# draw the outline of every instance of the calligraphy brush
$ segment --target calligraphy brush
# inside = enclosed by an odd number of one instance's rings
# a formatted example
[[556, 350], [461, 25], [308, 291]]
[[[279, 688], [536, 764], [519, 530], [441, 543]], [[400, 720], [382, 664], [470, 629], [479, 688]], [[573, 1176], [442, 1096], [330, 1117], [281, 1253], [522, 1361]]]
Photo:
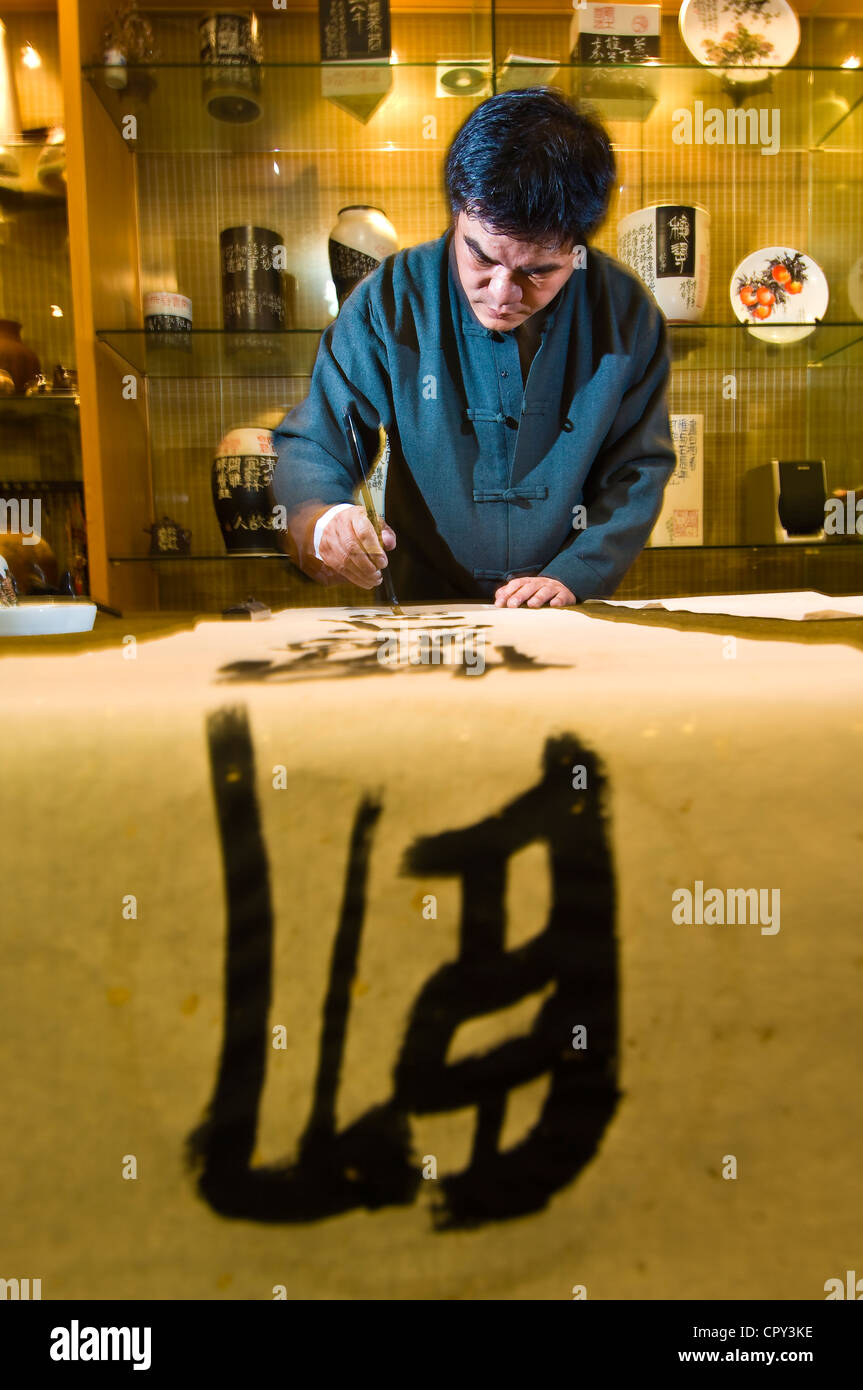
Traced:
[[[381, 524], [375, 508], [369, 485], [368, 466], [363, 446], [357, 429], [353, 403], [346, 407], [343, 416], [343, 421], [354, 462], [360, 477], [360, 490], [366, 512], [381, 545], [381, 550], [385, 553], [381, 536]], [[382, 585], [387, 602], [395, 615], [404, 616], [403, 611], [399, 605], [389, 568], [386, 566], [382, 568]]]

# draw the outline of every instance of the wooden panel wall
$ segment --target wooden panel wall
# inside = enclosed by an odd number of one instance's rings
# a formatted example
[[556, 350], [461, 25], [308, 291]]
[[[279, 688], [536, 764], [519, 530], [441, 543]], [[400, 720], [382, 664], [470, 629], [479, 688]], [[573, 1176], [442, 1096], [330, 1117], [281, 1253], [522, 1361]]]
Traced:
[[81, 62], [93, 60], [106, 14], [105, 6], [90, 0], [60, 0], [59, 17], [68, 154], [69, 220], [81, 410], [82, 446], [90, 555], [91, 593], [122, 608], [152, 608], [157, 604], [154, 580], [147, 567], [109, 569], [107, 555], [116, 545], [131, 547], [142, 518], [152, 514], [144, 383], [136, 381], [137, 398], [124, 398], [124, 366], [95, 341], [95, 328], [106, 323], [129, 326], [139, 322], [139, 268], [134, 160], [92, 90], [81, 81]]

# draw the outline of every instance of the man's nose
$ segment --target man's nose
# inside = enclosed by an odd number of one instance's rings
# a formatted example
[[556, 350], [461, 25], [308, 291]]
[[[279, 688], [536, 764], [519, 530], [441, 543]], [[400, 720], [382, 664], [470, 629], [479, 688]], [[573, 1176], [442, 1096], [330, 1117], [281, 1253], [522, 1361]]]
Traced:
[[489, 284], [489, 291], [493, 302], [498, 308], [519, 303], [522, 298], [522, 290], [515, 280], [512, 272], [505, 269], [495, 269]]

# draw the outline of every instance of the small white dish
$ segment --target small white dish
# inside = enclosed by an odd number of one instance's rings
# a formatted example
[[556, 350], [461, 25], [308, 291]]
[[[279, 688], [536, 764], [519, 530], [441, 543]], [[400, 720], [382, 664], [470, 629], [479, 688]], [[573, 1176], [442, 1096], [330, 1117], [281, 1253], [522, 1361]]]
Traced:
[[78, 633], [91, 631], [94, 625], [97, 609], [94, 603], [72, 599], [46, 600], [20, 599], [16, 606], [0, 609], [0, 636], [30, 636]]

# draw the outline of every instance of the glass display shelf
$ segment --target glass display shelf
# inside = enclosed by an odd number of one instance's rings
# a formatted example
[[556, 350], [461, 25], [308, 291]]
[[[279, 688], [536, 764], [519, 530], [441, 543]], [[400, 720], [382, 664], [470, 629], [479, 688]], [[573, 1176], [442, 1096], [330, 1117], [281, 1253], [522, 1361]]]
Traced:
[[0, 424], [7, 421], [31, 421], [40, 416], [59, 417], [66, 417], [71, 420], [77, 419], [79, 408], [79, 396], [73, 392], [53, 391], [30, 396], [15, 394], [0, 396]]
[[278, 332], [232, 332], [216, 329], [194, 329], [190, 332], [173, 334], [151, 333], [141, 329], [97, 330], [97, 339], [116, 353], [139, 374], [153, 378], [236, 377], [310, 377], [322, 329], [291, 329]]
[[34, 496], [44, 493], [71, 493], [83, 491], [83, 480], [55, 479], [0, 479], [0, 493], [13, 492], [21, 492]]
[[[265, 377], [310, 377], [322, 329], [294, 329], [281, 332], [237, 333], [214, 329], [197, 329], [177, 335], [152, 334], [140, 329], [114, 330], [97, 330], [97, 339], [112, 350], [137, 373], [150, 378]], [[773, 344], [749, 332], [746, 323], [718, 323], [668, 324], [668, 334], [672, 362], [677, 370], [709, 370], [727, 367], [732, 353], [745, 357], [748, 367], [770, 363], [771, 367], [843, 367], [863, 365], [863, 321], [818, 323], [808, 336], [794, 343]]]
[[730, 354], [737, 352], [736, 361], [747, 367], [768, 366], [772, 369], [795, 368], [847, 367], [863, 365], [863, 321], [817, 321], [807, 336], [796, 341], [774, 342], [763, 336], [749, 331], [749, 325], [742, 323], [715, 323], [667, 324], [670, 351], [673, 364], [677, 370], [718, 370], [730, 361]]
[[[804, 553], [808, 555], [837, 549], [858, 550], [863, 562], [863, 536], [856, 539], [838, 536], [826, 541], [806, 541], [756, 545], [731, 542], [716, 545], [678, 546], [649, 546], [641, 553], [648, 554], [661, 550], [664, 554], [677, 553], [691, 556], [708, 552], [730, 551], [757, 554], [770, 552], [781, 553]], [[122, 564], [159, 563], [180, 564], [252, 561], [281, 561], [291, 569], [296, 568], [288, 557], [279, 553], [245, 554], [226, 552], [220, 555], [212, 554], [109, 555], [109, 563], [116, 565]]]
[[[87, 65], [81, 70], [129, 147], [139, 153], [293, 153], [320, 157], [330, 153], [422, 151], [439, 157], [470, 110], [493, 91], [537, 82], [536, 68], [525, 75], [484, 58], [476, 91], [456, 96], [442, 95], [440, 83], [455, 63], [423, 62], [348, 64], [294, 63], [225, 70], [224, 92], [247, 92], [261, 110], [257, 119], [239, 123], [213, 117], [207, 106], [220, 89], [212, 68], [196, 63], [129, 65], [126, 88], [116, 91], [104, 79], [116, 70]], [[671, 153], [685, 145], [733, 145], [737, 154], [761, 155], [763, 145], [775, 143], [777, 154], [816, 150], [844, 153], [863, 150], [863, 69], [820, 66], [746, 69], [761, 81], [729, 84], [721, 70], [697, 64], [638, 63], [609, 67], [561, 62], [550, 67], [544, 81], [571, 96], [593, 101], [619, 147]], [[723, 138], [715, 122], [709, 137], [706, 126], [715, 110], [722, 112]], [[688, 134], [677, 113], [688, 110], [694, 124]], [[778, 110], [781, 118], [774, 136], [770, 118]], [[746, 112], [759, 113], [757, 122], [742, 118]]]

